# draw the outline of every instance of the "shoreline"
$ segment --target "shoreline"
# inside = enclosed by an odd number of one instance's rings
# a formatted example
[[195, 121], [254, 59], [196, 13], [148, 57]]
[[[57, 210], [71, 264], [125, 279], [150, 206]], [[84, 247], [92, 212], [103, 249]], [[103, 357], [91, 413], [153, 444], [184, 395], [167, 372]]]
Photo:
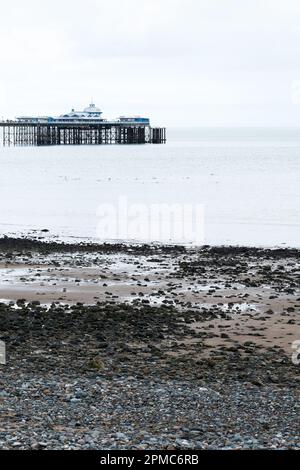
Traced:
[[[15, 240], [20, 241], [25, 240], [45, 244], [64, 245], [99, 246], [122, 246], [133, 247], [137, 246], [166, 247], [180, 247], [188, 250], [191, 249], [198, 250], [204, 247], [219, 247], [241, 248], [271, 250], [277, 249], [300, 250], [300, 244], [288, 244], [285, 242], [280, 242], [272, 244], [234, 242], [230, 243], [221, 242], [205, 241], [201, 244], [197, 244], [193, 242], [174, 241], [164, 242], [160, 240], [156, 241], [150, 241], [130, 239], [102, 239], [92, 236], [87, 236], [63, 234], [51, 234], [51, 230], [47, 229], [32, 229], [32, 230], [16, 232], [1, 232], [0, 239]], [[291, 224], [291, 226], [298, 226], [298, 224]]]
[[245, 254], [257, 252], [268, 252], [278, 254], [284, 252], [288, 255], [300, 255], [300, 247], [286, 246], [243, 245], [221, 244], [217, 245], [205, 244], [197, 246], [186, 244], [170, 243], [170, 244], [158, 242], [149, 243], [128, 241], [100, 242], [94, 242], [89, 239], [81, 239], [87, 241], [69, 242], [61, 240], [56, 240], [48, 239], [44, 236], [38, 237], [30, 237], [26, 235], [14, 237], [5, 235], [0, 237], [0, 250], [3, 251], [19, 249], [29, 249], [54, 252], [55, 251], [61, 252], [66, 251], [89, 251], [110, 252], [110, 253], [123, 251], [127, 251], [139, 253], [144, 250], [149, 251], [157, 250], [158, 251], [175, 252], [192, 251], [196, 252], [203, 251], [221, 252], [225, 253], [234, 252], [244, 252]]
[[0, 447], [7, 449], [256, 449], [296, 449], [300, 447], [297, 419], [300, 381], [299, 368], [292, 360], [292, 343], [300, 339], [299, 249], [269, 249], [238, 247], [202, 247], [198, 249], [187, 249], [180, 246], [60, 244], [24, 239], [1, 238], [0, 246], [0, 340], [5, 341], [7, 349], [7, 364], [1, 366], [0, 410], [5, 419], [0, 425]]

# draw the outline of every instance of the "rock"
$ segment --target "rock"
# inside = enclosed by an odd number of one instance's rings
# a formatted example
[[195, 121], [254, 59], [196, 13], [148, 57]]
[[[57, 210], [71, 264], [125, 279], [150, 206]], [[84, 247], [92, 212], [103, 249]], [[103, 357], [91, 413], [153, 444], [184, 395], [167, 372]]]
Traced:
[[251, 382], [252, 384], [257, 386], [260, 387], [264, 386], [264, 384], [262, 380], [258, 377], [254, 378], [253, 378]]

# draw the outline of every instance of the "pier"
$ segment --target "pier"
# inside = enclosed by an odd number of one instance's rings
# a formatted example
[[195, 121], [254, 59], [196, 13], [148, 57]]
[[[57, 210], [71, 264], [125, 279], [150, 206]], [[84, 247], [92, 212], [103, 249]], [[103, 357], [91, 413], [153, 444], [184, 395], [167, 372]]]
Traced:
[[3, 146], [42, 146], [65, 145], [89, 145], [112, 144], [162, 144], [166, 142], [166, 128], [153, 128], [148, 125], [113, 123], [42, 123], [25, 123], [14, 121], [8, 122], [0, 122], [0, 141]]
[[134, 117], [122, 116], [118, 119], [109, 121], [103, 118], [101, 110], [92, 103], [82, 111], [75, 111], [73, 108], [70, 113], [63, 114], [57, 117], [46, 116], [40, 117], [31, 117], [25, 116], [19, 117], [14, 120], [0, 122], [0, 143], [4, 146], [42, 146], [65, 145], [90, 145], [113, 144], [161, 144], [166, 143], [166, 128], [152, 127], [148, 118], [138, 116]]

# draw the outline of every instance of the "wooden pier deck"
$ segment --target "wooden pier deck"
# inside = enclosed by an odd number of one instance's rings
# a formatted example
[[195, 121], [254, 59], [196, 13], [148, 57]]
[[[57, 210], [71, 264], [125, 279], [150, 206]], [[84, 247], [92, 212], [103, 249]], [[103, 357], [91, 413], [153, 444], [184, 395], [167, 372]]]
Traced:
[[8, 121], [4, 122], [0, 122], [0, 143], [4, 146], [42, 146], [65, 145], [90, 145], [113, 144], [161, 144], [166, 143], [166, 128], [153, 128], [149, 125], [114, 123], [103, 122], [101, 123], [29, 123], [13, 121]]

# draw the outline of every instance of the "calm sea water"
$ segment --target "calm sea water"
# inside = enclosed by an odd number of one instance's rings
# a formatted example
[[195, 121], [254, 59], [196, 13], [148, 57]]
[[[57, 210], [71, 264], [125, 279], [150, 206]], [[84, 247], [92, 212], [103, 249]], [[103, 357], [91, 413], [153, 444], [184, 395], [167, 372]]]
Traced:
[[26, 148], [0, 148], [0, 234], [29, 234], [34, 230], [49, 229], [51, 236], [62, 238], [78, 237], [95, 239], [97, 223], [96, 211], [100, 204], [107, 203], [117, 204], [120, 197], [127, 197], [129, 203], [152, 204], [160, 203], [203, 204], [205, 208], [205, 243], [271, 246], [300, 246], [300, 129], [182, 129], [168, 130], [168, 144], [159, 146], [113, 146]]

